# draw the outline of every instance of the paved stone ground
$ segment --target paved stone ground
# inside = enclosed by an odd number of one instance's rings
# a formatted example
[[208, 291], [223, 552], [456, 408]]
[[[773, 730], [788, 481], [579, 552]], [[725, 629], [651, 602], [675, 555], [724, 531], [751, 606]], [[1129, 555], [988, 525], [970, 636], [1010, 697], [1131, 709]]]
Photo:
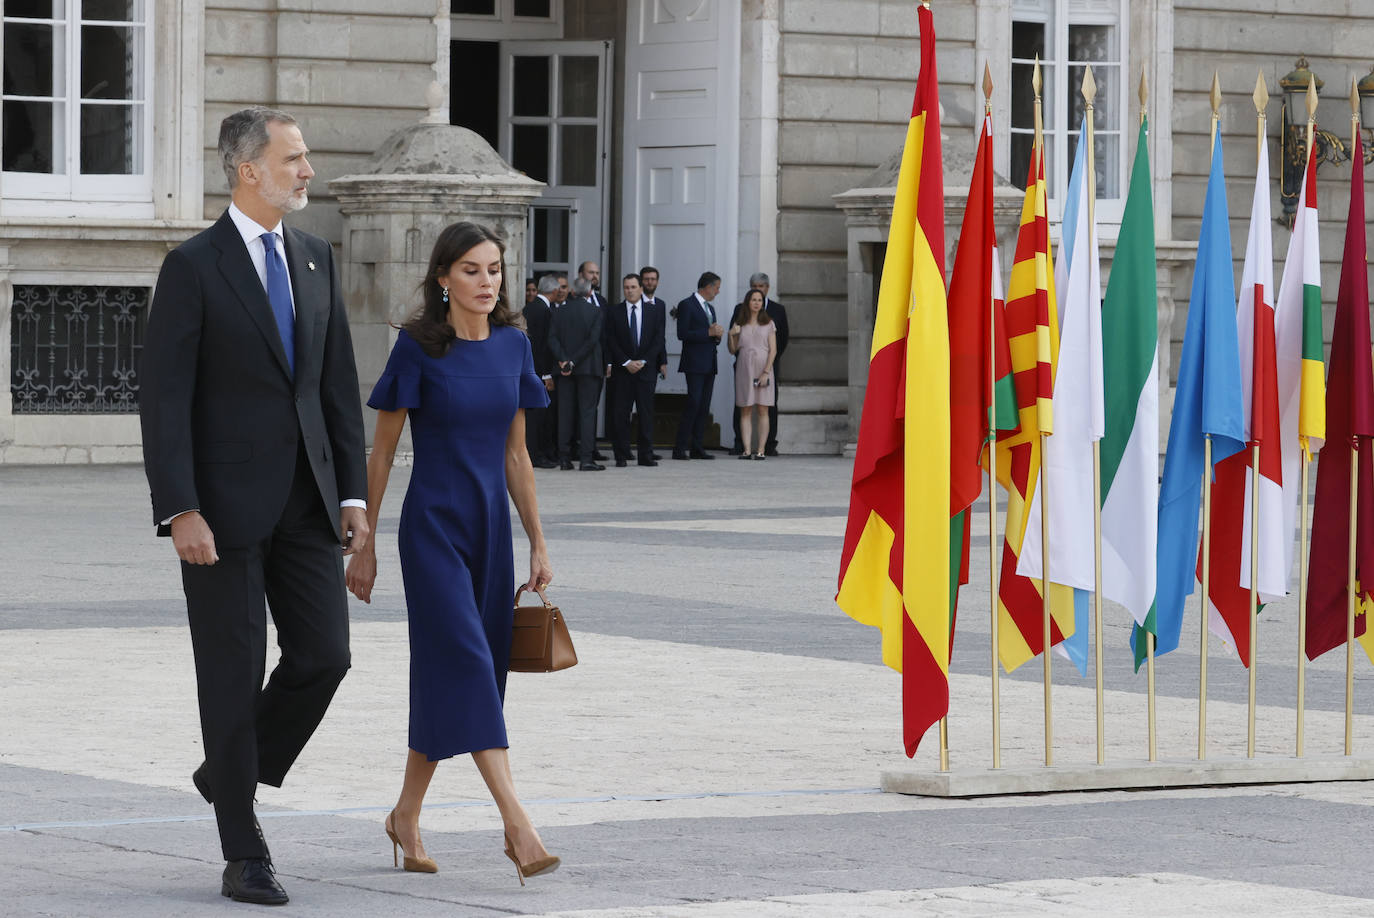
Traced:
[[[281, 915], [576, 915], [582, 918], [1043, 915], [1374, 915], [1374, 886], [1369, 879], [1374, 787], [1366, 783], [1062, 794], [955, 801], [883, 795], [876, 786], [883, 768], [936, 768], [934, 734], [911, 764], [900, 755], [899, 676], [877, 664], [877, 633], [849, 621], [832, 603], [851, 469], [845, 460], [797, 457], [743, 464], [665, 462], [660, 468], [538, 474], [540, 499], [556, 575], [553, 593], [569, 617], [583, 663], [564, 674], [513, 676], [507, 706], [517, 784], [563, 870], [521, 889], [501, 849], [499, 820], [472, 765], [459, 758], [440, 767], [422, 823], [439, 875], [395, 871], [380, 823], [399, 789], [406, 730], [406, 629], [394, 535], [406, 470], [398, 469], [383, 512], [381, 576], [373, 605], [353, 604], [354, 669], [284, 789], [262, 788], [261, 817], [292, 901]], [[193, 675], [178, 574], [168, 542], [152, 537], [142, 471], [134, 467], [0, 468], [0, 916], [217, 915], [253, 910], [218, 897], [218, 844], [211, 815], [188, 779], [200, 757]], [[975, 556], [973, 583], [964, 590], [952, 677], [951, 754], [954, 769], [989, 765], [986, 557]], [[1292, 755], [1297, 616], [1292, 602], [1266, 607], [1259, 664], [1258, 744], [1263, 755]], [[1124, 611], [1109, 605], [1104, 629], [1108, 760], [1144, 758], [1144, 678], [1131, 668]], [[1191, 604], [1183, 649], [1159, 660], [1161, 757], [1187, 761], [1197, 754], [1197, 602]], [[1041, 669], [1037, 661], [1001, 679], [1003, 764], [1033, 766], [1044, 757]], [[1245, 754], [1246, 672], [1213, 640], [1208, 729], [1211, 756]], [[1092, 683], [1055, 660], [1055, 761], [1088, 763], [1095, 757]], [[1308, 669], [1307, 755], [1342, 752], [1344, 657], [1337, 652]], [[1356, 658], [1356, 753], [1374, 751], [1374, 669]], [[986, 511], [975, 516], [975, 533], [988, 531]]]

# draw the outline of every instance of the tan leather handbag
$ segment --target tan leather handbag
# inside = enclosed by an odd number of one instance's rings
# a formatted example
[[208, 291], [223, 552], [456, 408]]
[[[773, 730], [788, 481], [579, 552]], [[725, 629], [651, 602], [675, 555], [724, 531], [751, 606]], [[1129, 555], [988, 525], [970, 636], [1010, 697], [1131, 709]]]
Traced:
[[570, 668], [578, 662], [575, 650], [562, 611], [550, 602], [542, 591], [537, 591], [543, 605], [521, 606], [519, 601], [525, 590], [522, 586], [516, 593], [514, 601], [514, 619], [509, 670], [513, 672], [551, 672]]

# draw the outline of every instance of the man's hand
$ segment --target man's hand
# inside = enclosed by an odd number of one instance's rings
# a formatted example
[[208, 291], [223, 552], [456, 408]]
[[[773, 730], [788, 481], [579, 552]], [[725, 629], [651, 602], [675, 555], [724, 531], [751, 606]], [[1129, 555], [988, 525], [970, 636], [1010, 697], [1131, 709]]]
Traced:
[[632, 360], [625, 368], [632, 374], [636, 374], [644, 368], [646, 362], [642, 360]]
[[366, 511], [360, 507], [351, 506], [341, 508], [340, 515], [341, 520], [340, 541], [343, 551], [343, 555], [347, 556], [360, 551], [368, 546], [371, 535], [371, 531], [367, 520]]
[[561, 375], [566, 376], [571, 375], [573, 365], [572, 361], [560, 361], [559, 364]]
[[668, 369], [667, 363], [659, 367], [659, 374], [661, 378], [666, 379], [666, 376]]
[[180, 515], [171, 521], [171, 535], [175, 549], [180, 559], [188, 564], [213, 565], [219, 560], [212, 531], [199, 511], [191, 511]]
[[543, 383], [547, 391], [553, 392], [555, 388], [555, 383], [552, 377], [545, 379], [543, 379]]

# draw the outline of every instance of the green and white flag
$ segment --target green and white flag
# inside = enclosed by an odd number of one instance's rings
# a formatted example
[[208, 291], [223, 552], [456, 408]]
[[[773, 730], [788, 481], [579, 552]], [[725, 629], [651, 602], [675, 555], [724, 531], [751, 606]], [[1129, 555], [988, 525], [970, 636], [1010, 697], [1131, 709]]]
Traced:
[[1154, 603], [1156, 588], [1157, 515], [1159, 471], [1159, 409], [1156, 256], [1147, 124], [1142, 121], [1125, 211], [1102, 308], [1102, 336], [1106, 430], [1101, 442], [1103, 591], [1106, 597], [1127, 607], [1138, 625], [1144, 625]]

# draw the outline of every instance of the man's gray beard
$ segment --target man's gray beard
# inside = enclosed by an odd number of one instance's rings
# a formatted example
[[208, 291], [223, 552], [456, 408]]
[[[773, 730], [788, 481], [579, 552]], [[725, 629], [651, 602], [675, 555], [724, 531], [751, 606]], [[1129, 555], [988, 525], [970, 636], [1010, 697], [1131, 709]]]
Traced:
[[294, 195], [292, 187], [280, 188], [272, 179], [268, 178], [263, 182], [261, 193], [263, 199], [274, 207], [286, 213], [298, 212], [308, 205], [308, 192], [298, 196]]

